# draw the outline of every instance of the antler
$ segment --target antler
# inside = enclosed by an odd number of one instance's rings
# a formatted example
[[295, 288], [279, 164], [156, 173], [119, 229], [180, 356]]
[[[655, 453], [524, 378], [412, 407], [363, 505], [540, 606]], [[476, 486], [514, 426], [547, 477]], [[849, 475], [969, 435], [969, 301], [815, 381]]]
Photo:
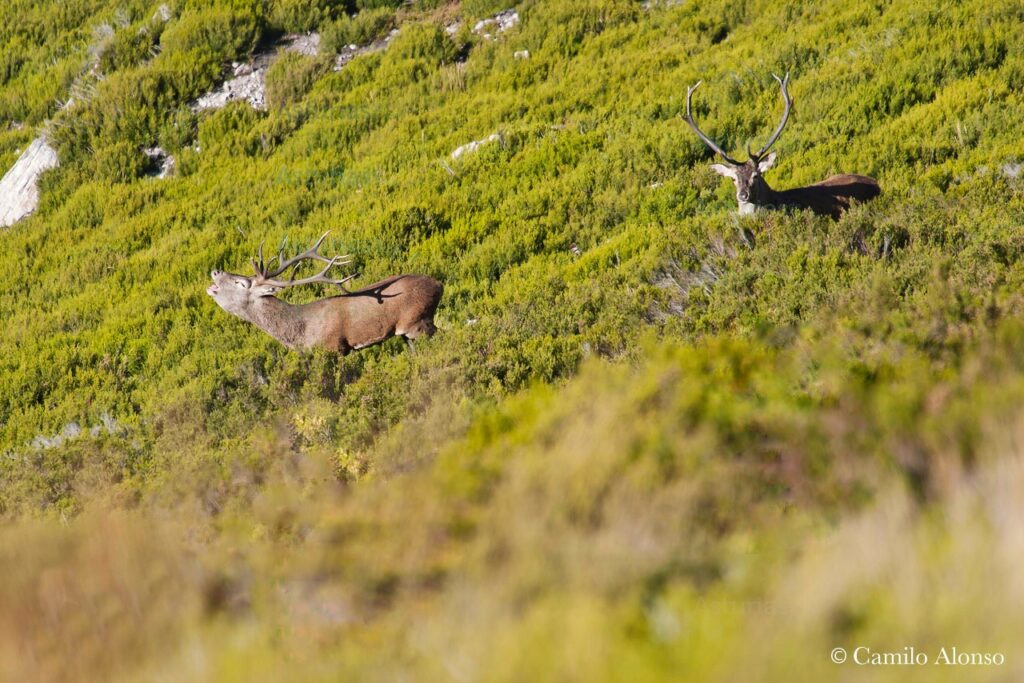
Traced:
[[[264, 261], [262, 244], [258, 252], [258, 261], [254, 258], [252, 262], [255, 272], [255, 282], [284, 288], [315, 283], [335, 284], [345, 290], [344, 283], [356, 277], [355, 273], [339, 280], [326, 277], [329, 270], [335, 266], [352, 263], [348, 255], [340, 255], [328, 258], [319, 253], [319, 249], [329, 232], [325, 232], [312, 247], [298, 255], [286, 260], [282, 249], [268, 261]], [[291, 279], [286, 281], [274, 279], [290, 268], [296, 267], [303, 260], [317, 260], [327, 264], [320, 272], [312, 276], [296, 280], [294, 270]], [[270, 272], [269, 266], [277, 260], [278, 267]]]
[[683, 117], [699, 138], [713, 151], [719, 155], [728, 162], [736, 166], [741, 166], [742, 164], [727, 155], [722, 148], [701, 131], [694, 121], [691, 114], [691, 101], [693, 92], [701, 85], [702, 81], [699, 81], [687, 90], [686, 113]]
[[755, 154], [750, 151], [749, 144], [747, 148], [748, 155], [755, 161], [759, 160], [770, 148], [776, 141], [782, 132], [788, 121], [793, 103], [787, 88], [790, 74], [787, 72], [784, 79], [780, 79], [776, 74], [772, 74], [773, 77], [780, 85], [785, 105], [785, 109], [780, 123], [767, 143]]

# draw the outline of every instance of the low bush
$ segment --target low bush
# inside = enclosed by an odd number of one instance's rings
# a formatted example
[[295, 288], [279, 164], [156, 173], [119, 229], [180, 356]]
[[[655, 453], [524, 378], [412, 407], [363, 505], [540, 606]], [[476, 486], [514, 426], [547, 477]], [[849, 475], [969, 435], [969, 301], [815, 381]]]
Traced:
[[288, 32], [307, 32], [324, 25], [339, 16], [343, 15], [347, 3], [342, 0], [273, 0], [268, 19], [270, 26]]
[[396, 25], [395, 14], [393, 9], [388, 6], [374, 9], [366, 9], [353, 16], [345, 16], [325, 26], [321, 34], [321, 50], [326, 53], [331, 54], [337, 53], [349, 45], [364, 46], [385, 35]]
[[272, 63], [266, 74], [266, 99], [268, 107], [272, 110], [281, 109], [301, 100], [320, 76], [330, 68], [331, 61], [329, 57], [309, 57], [289, 52], [281, 55]]
[[162, 50], [169, 53], [190, 53], [221, 62], [242, 58], [252, 50], [260, 36], [263, 24], [263, 16], [254, 2], [251, 7], [239, 9], [215, 6], [210, 8], [187, 10], [161, 34], [160, 43]]

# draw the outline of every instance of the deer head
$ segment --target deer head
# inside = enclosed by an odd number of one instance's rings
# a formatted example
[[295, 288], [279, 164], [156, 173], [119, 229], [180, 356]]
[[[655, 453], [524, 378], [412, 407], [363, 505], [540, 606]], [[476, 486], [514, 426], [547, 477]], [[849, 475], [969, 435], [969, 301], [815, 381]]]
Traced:
[[[254, 270], [253, 277], [215, 270], [211, 272], [213, 282], [206, 291], [222, 309], [241, 318], [252, 321], [255, 309], [267, 298], [286, 288], [315, 283], [325, 283], [337, 285], [344, 289], [344, 283], [356, 276], [350, 275], [339, 280], [326, 277], [332, 267], [349, 264], [348, 256], [325, 257], [318, 252], [328, 233], [324, 233], [311, 248], [294, 257], [285, 259], [282, 249], [268, 261], [264, 261], [262, 244], [252, 263]], [[320, 261], [327, 264], [321, 271], [310, 277], [295, 280], [295, 271], [304, 260]], [[294, 269], [289, 280], [276, 279], [290, 269]]]
[[749, 159], [745, 162], [740, 162], [727, 155], [720, 146], [699, 129], [693, 119], [691, 112], [691, 103], [693, 92], [701, 85], [702, 81], [689, 88], [687, 95], [685, 120], [701, 140], [724, 160], [726, 164], [714, 164], [710, 167], [717, 173], [733, 180], [739, 205], [739, 214], [749, 214], [773, 204], [774, 194], [762, 176], [775, 162], [776, 154], [767, 152], [780, 136], [788, 121], [792, 106], [792, 100], [787, 89], [789, 78], [788, 72], [783, 80], [773, 73], [773, 77], [779, 83], [785, 105], [785, 109], [780, 123], [766, 144], [756, 153], [752, 152], [748, 144], [747, 151]]

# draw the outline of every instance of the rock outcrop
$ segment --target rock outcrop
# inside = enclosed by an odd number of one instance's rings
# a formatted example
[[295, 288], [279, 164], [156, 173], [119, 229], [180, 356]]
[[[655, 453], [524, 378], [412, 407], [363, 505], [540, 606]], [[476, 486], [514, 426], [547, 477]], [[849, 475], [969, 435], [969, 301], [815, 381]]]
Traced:
[[34, 140], [0, 181], [0, 227], [8, 227], [35, 211], [39, 200], [37, 181], [43, 172], [59, 165], [57, 153], [48, 143], [42, 135]]
[[502, 33], [519, 24], [520, 18], [516, 9], [510, 9], [501, 12], [490, 18], [481, 20], [473, 27], [474, 33], [480, 35], [485, 39], [493, 39], [493, 33]]
[[[282, 52], [292, 52], [312, 57], [319, 53], [320, 35], [316, 33], [307, 34], [292, 34], [285, 36], [269, 49], [255, 55], [249, 62], [233, 64], [232, 77], [222, 83], [220, 87], [203, 95], [191, 104], [191, 109], [195, 112], [222, 108], [231, 101], [245, 101], [258, 110], [266, 110], [265, 87], [265, 76], [272, 61]], [[398, 29], [394, 29], [387, 35], [364, 46], [351, 45], [343, 47], [335, 57], [334, 70], [340, 70], [354, 57], [385, 48], [398, 33]]]
[[220, 87], [201, 96], [190, 107], [195, 112], [221, 108], [234, 101], [245, 101], [258, 110], [266, 110], [265, 91], [265, 75], [275, 53], [263, 53], [255, 56], [249, 63], [234, 63], [233, 68], [233, 77], [225, 81]]
[[[518, 12], [514, 9], [508, 9], [496, 14], [491, 17], [480, 20], [473, 26], [472, 31], [486, 40], [493, 40], [496, 33], [502, 33], [517, 25], [520, 20]], [[455, 21], [443, 27], [448, 36], [455, 36], [458, 32], [462, 25], [461, 21]]]
[[498, 133], [494, 133], [480, 140], [475, 140], [465, 144], [455, 149], [450, 155], [451, 159], [456, 160], [466, 154], [474, 151], [486, 144], [493, 142], [501, 142], [503, 137]]
[[150, 177], [160, 179], [168, 177], [173, 173], [176, 166], [176, 160], [174, 156], [168, 154], [165, 150], [158, 146], [142, 149], [148, 160], [148, 166], [146, 170], [146, 175]]
[[399, 29], [396, 28], [391, 30], [388, 34], [366, 45], [360, 46], [353, 44], [343, 47], [335, 57], [334, 71], [338, 71], [354, 58], [361, 55], [385, 49], [389, 44], [399, 33]]

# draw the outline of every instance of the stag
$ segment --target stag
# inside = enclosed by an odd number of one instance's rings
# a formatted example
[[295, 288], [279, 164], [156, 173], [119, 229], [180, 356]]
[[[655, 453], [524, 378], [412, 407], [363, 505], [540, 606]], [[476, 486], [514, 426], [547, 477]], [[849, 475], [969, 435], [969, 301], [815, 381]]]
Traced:
[[[344, 286], [354, 275], [335, 280], [327, 275], [332, 268], [350, 263], [348, 256], [326, 257], [318, 252], [326, 237], [326, 232], [312, 247], [292, 258], [286, 259], [282, 250], [265, 263], [261, 245], [257, 258], [252, 260], [254, 276], [247, 276], [215, 270], [211, 272], [213, 283], [206, 291], [223, 310], [259, 327], [290, 349], [307, 350], [318, 347], [346, 354], [381, 342], [393, 336], [403, 336], [410, 346], [417, 337], [435, 333], [434, 315], [444, 288], [436, 279], [420, 275], [396, 275], [354, 292]], [[295, 306], [276, 297], [277, 293], [288, 288], [315, 283], [323, 283], [340, 287], [343, 294]], [[327, 264], [315, 275], [298, 279], [294, 276], [300, 264], [308, 260]], [[290, 279], [278, 279], [290, 269], [292, 273]]]
[[732, 179], [735, 185], [740, 214], [752, 214], [759, 210], [785, 207], [808, 208], [817, 214], [837, 219], [849, 208], [852, 199], [869, 200], [881, 194], [877, 180], [866, 176], [846, 174], [835, 175], [809, 186], [780, 191], [772, 190], [762, 176], [776, 161], [776, 152], [767, 153], [781, 135], [789, 119], [793, 102], [788, 92], [789, 73], [782, 79], [773, 73], [773, 78], [779, 83], [785, 107], [781, 121], [765, 145], [756, 154], [747, 146], [748, 161], [740, 162], [732, 158], [697, 126], [691, 114], [691, 102], [694, 91], [702, 84], [701, 80], [688, 89], [684, 119], [706, 146], [725, 160], [726, 164], [714, 164], [710, 167], [719, 174]]

